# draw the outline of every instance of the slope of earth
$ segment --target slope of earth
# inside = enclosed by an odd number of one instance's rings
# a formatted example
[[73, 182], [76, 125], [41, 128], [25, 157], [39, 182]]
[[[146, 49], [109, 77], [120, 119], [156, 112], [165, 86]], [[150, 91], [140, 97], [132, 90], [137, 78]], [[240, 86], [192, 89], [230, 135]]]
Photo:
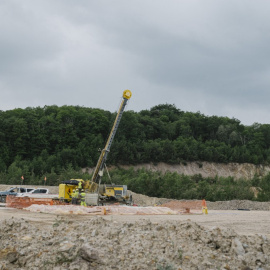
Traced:
[[[189, 176], [193, 175], [200, 174], [204, 177], [213, 177], [217, 176], [224, 177], [233, 177], [236, 179], [244, 178], [242, 179], [249, 179], [254, 178], [255, 174], [259, 176], [264, 176], [270, 172], [270, 165], [257, 165], [246, 163], [241, 164], [239, 163], [214, 163], [201, 161], [199, 162], [188, 162], [172, 165], [167, 164], [162, 162], [154, 164], [153, 163], [136, 165], [132, 166], [135, 170], [141, 169], [145, 169], [151, 171], [158, 171], [163, 173], [168, 172], [176, 172], [179, 174], [189, 175]], [[126, 169], [130, 168], [130, 166], [120, 165], [119, 167]]]
[[[100, 217], [83, 215], [60, 215], [28, 212], [24, 210], [0, 207], [0, 270], [13, 269], [73, 269], [165, 269], [169, 270], [190, 269], [220, 269], [224, 270], [243, 269], [270, 269], [270, 226], [270, 213], [265, 211], [231, 211], [211, 210], [215, 203], [218, 208], [236, 208], [253, 207], [258, 202], [242, 201], [208, 203], [209, 214], [150, 216], [128, 215], [104, 216]], [[132, 193], [134, 201], [141, 205], [148, 205], [163, 204], [172, 200], [164, 198], [153, 198], [140, 194]], [[53, 190], [59, 187], [48, 187]]]
[[65, 217], [56, 217], [54, 223], [41, 226], [37, 223], [30, 222], [24, 219], [11, 219], [0, 221], [0, 237], [1, 241], [0, 260], [0, 269], [108, 269], [247, 269], [270, 269], [270, 241], [265, 235], [240, 235], [230, 229], [217, 227], [207, 228], [188, 219], [184, 221], [166, 220], [154, 222], [149, 219], [143, 219], [133, 222], [121, 222], [100, 217], [94, 217], [83, 220], [70, 219]]

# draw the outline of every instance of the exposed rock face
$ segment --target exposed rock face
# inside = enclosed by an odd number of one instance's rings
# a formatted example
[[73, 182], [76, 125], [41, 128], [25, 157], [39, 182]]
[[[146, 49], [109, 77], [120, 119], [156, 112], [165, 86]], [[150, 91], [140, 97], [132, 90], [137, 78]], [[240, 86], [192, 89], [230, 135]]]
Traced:
[[[155, 172], [158, 171], [163, 173], [170, 172], [177, 172], [178, 174], [191, 175], [201, 174], [203, 178], [204, 177], [213, 177], [217, 176], [226, 177], [233, 177], [236, 179], [244, 178], [242, 179], [249, 179], [253, 178], [255, 174], [259, 176], [264, 176], [270, 172], [270, 166], [262, 165], [257, 165], [246, 163], [241, 164], [239, 163], [214, 163], [202, 161], [197, 161], [195, 162], [189, 162], [171, 165], [162, 162], [154, 164], [150, 163], [129, 166], [127, 165], [119, 165], [120, 169], [121, 168], [127, 169], [131, 167], [136, 170], [145, 168], [144, 169]], [[83, 171], [91, 173], [93, 172], [93, 168], [84, 168]], [[115, 168], [113, 165], [109, 169]]]
[[16, 219], [6, 220], [0, 223], [0, 238], [1, 242], [0, 257], [0, 270], [9, 269], [98, 269], [207, 269], [270, 269], [270, 243], [266, 236], [262, 235], [246, 236], [238, 235], [233, 230], [215, 227], [208, 229], [188, 220], [180, 222], [174, 221], [165, 221], [157, 224], [146, 219], [133, 223], [126, 222], [122, 223], [106, 220], [100, 217], [93, 217], [87, 221], [79, 222], [62, 219], [56, 219], [54, 224], [41, 227], [38, 224]]
[[[230, 163], [226, 164], [222, 163], [212, 163], [202, 161], [204, 162], [188, 162], [184, 164], [183, 163], [175, 165], [169, 165], [165, 163], [161, 163], [153, 164], [154, 163], [147, 164], [143, 164], [132, 166], [135, 170], [144, 168], [151, 171], [159, 171], [163, 173], [168, 172], [176, 172], [180, 174], [189, 175], [193, 175], [200, 174], [204, 177], [213, 177], [217, 176], [226, 177], [233, 177], [236, 179], [244, 178], [245, 179], [249, 179], [253, 178], [256, 173], [259, 176], [264, 176], [270, 172], [270, 166], [261, 165], [257, 165], [246, 163], [241, 164], [237, 163]], [[128, 169], [130, 167], [121, 165], [120, 167]]]

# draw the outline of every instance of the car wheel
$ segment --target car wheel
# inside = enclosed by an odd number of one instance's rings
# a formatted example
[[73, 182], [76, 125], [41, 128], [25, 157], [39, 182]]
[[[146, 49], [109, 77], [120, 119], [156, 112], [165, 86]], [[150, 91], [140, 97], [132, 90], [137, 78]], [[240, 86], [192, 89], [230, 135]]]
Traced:
[[6, 197], [2, 196], [1, 195], [0, 201], [3, 203], [7, 202], [6, 201]]

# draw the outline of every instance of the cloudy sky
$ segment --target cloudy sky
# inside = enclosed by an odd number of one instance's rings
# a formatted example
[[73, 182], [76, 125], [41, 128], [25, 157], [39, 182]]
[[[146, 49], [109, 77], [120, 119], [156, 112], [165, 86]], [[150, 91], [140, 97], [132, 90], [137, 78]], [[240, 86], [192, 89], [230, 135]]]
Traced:
[[51, 105], [76, 105], [116, 111], [120, 103], [123, 90], [130, 89], [133, 95], [126, 110], [140, 111], [161, 104], [169, 103], [184, 111], [199, 112], [209, 116], [214, 115], [238, 118], [244, 125], [250, 125], [255, 122], [270, 124], [270, 1], [255, 0], [138, 0], [134, 1], [120, 0], [100, 0], [96, 1], [82, 0], [0, 0], [0, 110]]

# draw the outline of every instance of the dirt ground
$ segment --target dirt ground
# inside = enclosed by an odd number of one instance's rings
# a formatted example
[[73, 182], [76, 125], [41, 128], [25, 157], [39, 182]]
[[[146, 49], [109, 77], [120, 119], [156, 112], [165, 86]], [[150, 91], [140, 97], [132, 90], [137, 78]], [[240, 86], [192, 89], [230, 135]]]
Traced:
[[41, 269], [52, 270], [85, 270], [89, 269], [104, 270], [126, 269], [135, 270], [183, 270], [187, 269], [196, 270], [254, 270], [270, 270], [270, 211], [216, 210], [210, 210], [207, 215], [200, 214], [158, 215], [116, 215], [48, 214], [0, 206], [0, 270], [27, 269], [37, 270]]
[[[170, 215], [108, 215], [102, 216], [104, 219], [121, 223], [127, 222], [132, 222], [134, 223], [143, 220], [149, 220], [153, 223], [161, 223], [165, 221], [185, 221], [190, 220], [199, 224], [207, 228], [219, 227], [232, 229], [241, 235], [248, 235], [263, 234], [270, 238], [270, 211], [252, 211], [230, 210], [209, 210], [208, 215], [198, 214]], [[12, 208], [0, 207], [0, 221], [12, 218], [22, 218], [32, 223], [40, 224], [40, 226], [52, 225], [58, 217], [62, 217], [55, 214], [39, 213], [35, 213], [24, 210], [21, 210]], [[61, 215], [66, 219], [73, 221], [78, 221], [78, 222], [90, 220], [94, 218], [93, 216], [85, 215]]]
[[[270, 270], [270, 202], [236, 201], [222, 202], [207, 202], [208, 214], [202, 214], [201, 208], [190, 208], [191, 214], [178, 214], [158, 215], [116, 215], [111, 211], [98, 213], [98, 215], [84, 214], [60, 214], [33, 212], [7, 207], [0, 203], [0, 270], [27, 269], [37, 270], [41, 269], [52, 270], [85, 270], [89, 269], [104, 270], [126, 269], [135, 270], [184, 270], [188, 269], [193, 270]], [[136, 205], [152, 207], [166, 205], [181, 205], [180, 201], [174, 201], [164, 198], [154, 198], [132, 192], [133, 199]], [[57, 193], [52, 188], [51, 193]]]

